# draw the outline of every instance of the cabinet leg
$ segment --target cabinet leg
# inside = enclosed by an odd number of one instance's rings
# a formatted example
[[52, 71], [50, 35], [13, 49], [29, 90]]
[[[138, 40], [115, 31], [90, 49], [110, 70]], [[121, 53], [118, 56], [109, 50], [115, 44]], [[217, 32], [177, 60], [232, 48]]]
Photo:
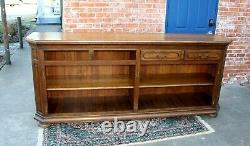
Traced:
[[210, 116], [208, 117], [214, 118], [218, 116], [218, 114], [216, 113], [212, 113], [207, 115]]
[[49, 124], [41, 123], [39, 122], [38, 126], [42, 128], [48, 128], [49, 126]]
[[220, 105], [218, 103], [217, 107], [217, 111], [221, 110], [220, 109]]

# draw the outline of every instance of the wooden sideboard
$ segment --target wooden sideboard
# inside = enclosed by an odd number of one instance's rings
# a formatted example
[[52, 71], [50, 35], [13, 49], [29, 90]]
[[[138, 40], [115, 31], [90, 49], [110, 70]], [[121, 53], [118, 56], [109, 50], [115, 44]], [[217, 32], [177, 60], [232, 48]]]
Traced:
[[35, 119], [42, 124], [77, 121], [107, 120], [111, 120], [115, 117], [122, 119], [131, 119], [203, 114], [217, 115], [219, 97], [227, 47], [231, 41], [221, 36], [209, 35], [158, 34], [96, 33], [85, 33], [35, 32], [30, 35], [27, 38], [32, 50], [32, 60], [36, 108]]

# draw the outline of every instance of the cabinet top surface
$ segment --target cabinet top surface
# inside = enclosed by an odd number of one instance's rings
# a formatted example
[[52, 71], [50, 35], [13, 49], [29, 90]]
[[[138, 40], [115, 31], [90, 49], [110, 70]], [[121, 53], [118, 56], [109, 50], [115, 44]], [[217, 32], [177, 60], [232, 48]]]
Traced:
[[31, 34], [26, 38], [29, 43], [36, 44], [178, 44], [176, 43], [181, 44], [179, 43], [186, 44], [217, 44], [226, 45], [228, 44], [232, 41], [222, 36], [214, 35], [181, 34], [175, 34], [153, 33], [138, 33], [83, 33], [61, 32], [34, 32]]

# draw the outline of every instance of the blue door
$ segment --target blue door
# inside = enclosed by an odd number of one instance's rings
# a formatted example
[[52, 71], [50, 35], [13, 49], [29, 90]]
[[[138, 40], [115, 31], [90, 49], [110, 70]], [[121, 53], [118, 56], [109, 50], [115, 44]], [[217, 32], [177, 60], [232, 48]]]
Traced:
[[166, 25], [166, 29], [165, 29], [167, 33], [186, 33], [205, 34], [210, 34], [215, 32], [216, 24], [217, 12], [218, 4], [218, 0], [167, 0], [167, 6]]

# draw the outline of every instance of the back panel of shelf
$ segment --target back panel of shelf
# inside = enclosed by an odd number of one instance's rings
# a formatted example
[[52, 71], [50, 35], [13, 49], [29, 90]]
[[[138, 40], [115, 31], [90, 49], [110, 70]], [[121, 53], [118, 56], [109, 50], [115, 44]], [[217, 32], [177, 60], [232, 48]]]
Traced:
[[48, 108], [49, 114], [60, 113], [64, 114], [65, 113], [85, 113], [106, 112], [120, 112], [129, 111], [133, 110], [133, 102], [131, 99], [133, 93], [133, 89], [113, 89], [105, 90], [99, 89], [101, 90], [77, 90], [67, 91], [69, 90], [61, 91], [47, 91], [48, 99]]
[[134, 50], [94, 50], [94, 60], [136, 60], [136, 51]]
[[84, 50], [45, 51], [45, 65], [46, 83], [48, 99], [48, 108], [49, 114], [62, 113], [86, 113], [113, 112], [121, 112], [133, 110], [134, 83], [135, 81], [135, 50], [101, 50], [88, 49]]
[[154, 110], [156, 109], [181, 108], [198, 107], [211, 106], [212, 100], [213, 87], [215, 82], [215, 76], [217, 72], [217, 64], [155, 64], [153, 65], [141, 65], [140, 84], [139, 110], [145, 110], [150, 109]]
[[136, 60], [136, 51], [134, 50], [111, 50], [105, 49], [107, 50], [99, 49], [90, 49], [86, 48], [85, 50], [69, 50], [51, 51], [45, 51], [44, 55], [45, 61], [83, 61], [87, 60], [91, 61], [98, 60], [114, 60], [118, 61], [129, 60]]
[[158, 109], [179, 108], [196, 107], [207, 106], [211, 106], [212, 97], [211, 96], [211, 86], [184, 86], [180, 87], [172, 87], [148, 88], [144, 88], [140, 89], [139, 106], [139, 110], [140, 110], [153, 109], [151, 110]]
[[141, 65], [140, 82], [140, 86], [141, 88], [150, 87], [157, 87], [178, 86], [184, 86], [203, 85], [213, 85], [214, 83], [215, 76], [216, 70], [216, 64], [187, 64], [183, 65], [177, 64], [159, 64], [155, 65]]
[[61, 50], [59, 51], [45, 51], [44, 53], [44, 57], [45, 61], [79, 61], [88, 60], [89, 58], [89, 54], [88, 50], [78, 50], [80, 51], [74, 50], [75, 51], [71, 50], [64, 50], [66, 51]]
[[47, 86], [47, 90], [67, 90], [65, 89], [72, 90], [90, 89], [113, 88], [132, 88], [134, 83], [135, 68], [133, 65], [121, 66], [87, 66], [81, 65], [83, 66], [47, 66], [46, 69]]

